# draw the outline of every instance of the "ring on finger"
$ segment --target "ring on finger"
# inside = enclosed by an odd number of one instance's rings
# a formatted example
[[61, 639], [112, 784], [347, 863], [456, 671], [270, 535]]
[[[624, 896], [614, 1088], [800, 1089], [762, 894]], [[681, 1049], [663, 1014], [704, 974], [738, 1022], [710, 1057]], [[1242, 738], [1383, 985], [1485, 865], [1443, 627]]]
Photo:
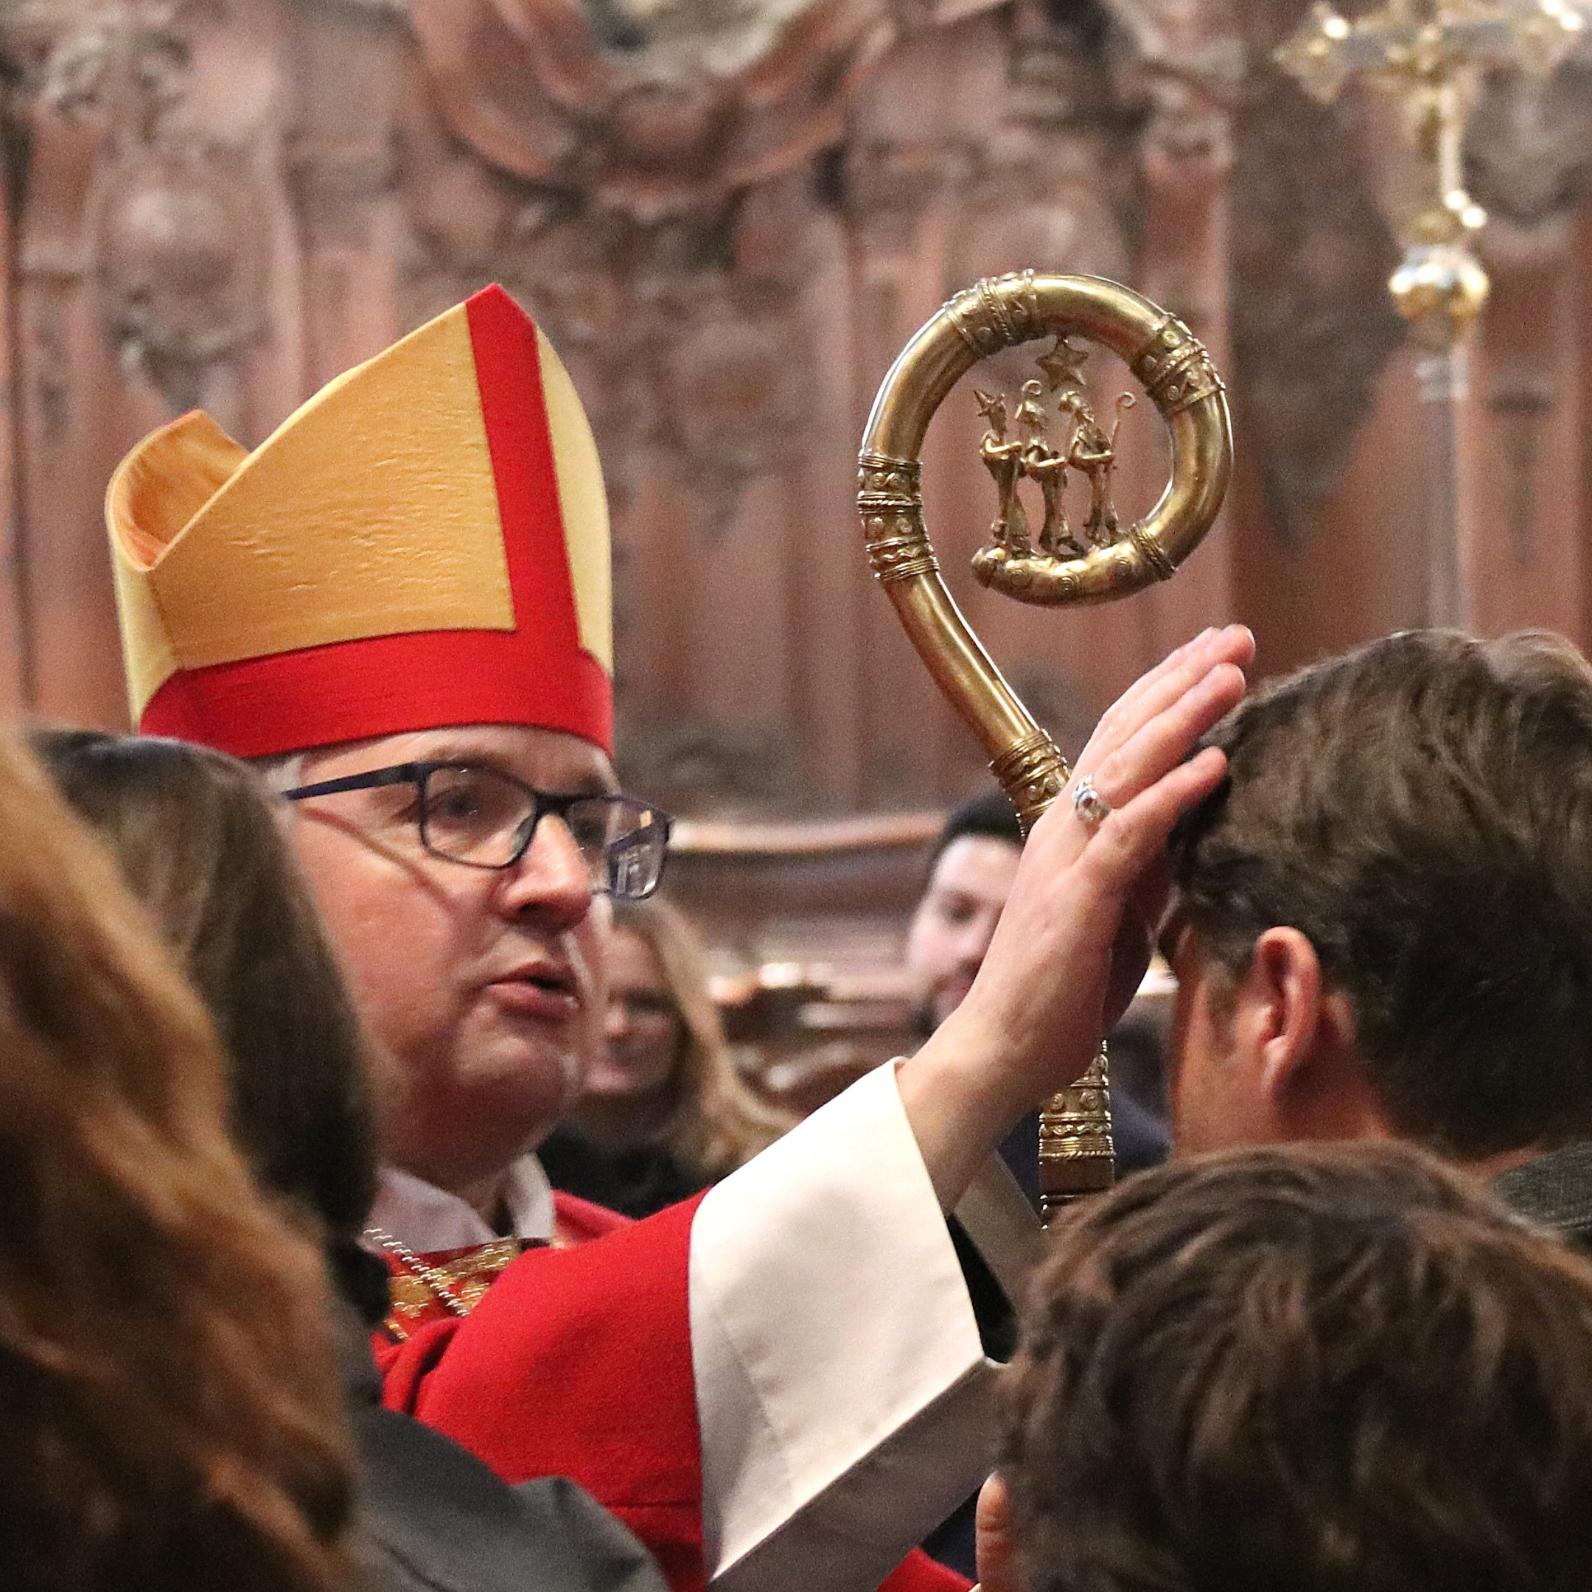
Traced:
[[1099, 793], [1088, 775], [1080, 775], [1076, 781], [1072, 795], [1073, 808], [1078, 817], [1091, 828], [1098, 828], [1110, 815], [1113, 809]]

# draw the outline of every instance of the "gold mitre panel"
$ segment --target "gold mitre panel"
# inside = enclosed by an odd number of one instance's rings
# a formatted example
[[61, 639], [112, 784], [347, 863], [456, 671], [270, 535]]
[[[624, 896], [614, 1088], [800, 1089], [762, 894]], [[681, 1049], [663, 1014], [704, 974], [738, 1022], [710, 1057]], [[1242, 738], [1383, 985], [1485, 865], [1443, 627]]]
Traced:
[[[204, 413], [190, 413], [150, 436], [118, 468], [108, 489], [106, 506], [134, 718], [174, 672], [379, 635], [447, 629], [513, 629], [515, 619], [493, 472], [465, 307], [460, 305], [333, 382], [294, 413], [254, 453], [246, 453]], [[595, 450], [581, 414], [571, 447], [573, 475]], [[603, 569], [596, 601], [606, 619], [606, 545], [595, 554]], [[579, 415], [578, 400], [554, 357], [547, 364], [557, 370]], [[572, 484], [563, 501], [580, 498]]]

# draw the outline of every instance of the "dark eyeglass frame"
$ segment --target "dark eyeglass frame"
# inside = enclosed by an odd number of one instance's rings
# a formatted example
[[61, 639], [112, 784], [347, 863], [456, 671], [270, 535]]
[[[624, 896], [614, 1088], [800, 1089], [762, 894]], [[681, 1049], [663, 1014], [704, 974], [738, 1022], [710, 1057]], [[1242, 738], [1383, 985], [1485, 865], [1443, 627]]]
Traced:
[[[530, 848], [541, 820], [550, 815], [566, 821], [574, 805], [596, 802], [623, 802], [644, 811], [662, 832], [657, 875], [641, 893], [627, 893], [617, 899], [640, 900], [656, 892], [667, 860], [673, 818], [667, 811], [621, 792], [546, 792], [496, 766], [464, 759], [440, 759], [407, 762], [292, 788], [279, 793], [288, 801], [408, 784], [416, 786], [418, 810], [416, 823], [422, 846], [432, 856], [455, 865], [499, 872], [518, 864]], [[531, 815], [507, 860], [491, 864], [458, 857], [435, 848], [428, 835], [427, 784], [433, 774], [441, 772], [485, 773], [522, 791], [530, 800]], [[614, 894], [608, 886], [594, 882], [593, 893]]]

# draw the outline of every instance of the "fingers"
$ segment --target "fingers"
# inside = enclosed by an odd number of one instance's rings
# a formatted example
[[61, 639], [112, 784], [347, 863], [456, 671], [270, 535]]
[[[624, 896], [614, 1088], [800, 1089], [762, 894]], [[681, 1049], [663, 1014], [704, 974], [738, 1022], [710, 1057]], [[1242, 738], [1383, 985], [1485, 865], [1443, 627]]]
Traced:
[[1082, 851], [1096, 828], [1074, 809], [1070, 797], [1084, 775], [1114, 814], [1104, 822], [1109, 827], [1115, 814], [1172, 771], [1188, 756], [1197, 741], [1240, 702], [1246, 683], [1241, 669], [1228, 658], [1252, 656], [1253, 639], [1244, 627], [1229, 627], [1183, 649], [1183, 660], [1140, 682], [1143, 689], [1129, 706], [1118, 703], [1116, 723], [1109, 728], [1104, 720], [1082, 755], [1068, 791], [1037, 824], [1029, 841], [1046, 847], [1052, 865], [1066, 865]]
[[1252, 660], [1254, 651], [1253, 636], [1244, 626], [1231, 626], [1206, 632], [1202, 637], [1173, 653], [1164, 663], [1140, 678], [1103, 716], [1090, 744], [1098, 755], [1119, 744], [1217, 665], [1229, 663], [1245, 669]]
[[1254, 658], [1254, 638], [1246, 627], [1235, 625], [1208, 631], [1172, 653], [1168, 658], [1134, 683], [1103, 716], [1078, 763], [1090, 768], [1129, 738], [1215, 668], [1228, 664], [1244, 670]]
[[1217, 627], [1208, 627], [1195, 637], [1179, 646], [1153, 667], [1137, 678], [1119, 697], [1103, 717], [1109, 716], [1112, 712], [1129, 707], [1148, 689], [1167, 675], [1191, 660], [1197, 653], [1203, 650], [1218, 633]]
[[976, 1567], [982, 1592], [1021, 1592], [1009, 1494], [1003, 1479], [997, 1473], [987, 1480], [979, 1495], [975, 1516], [975, 1547]]
[[1111, 807], [1120, 807], [1171, 771], [1186, 758], [1193, 745], [1241, 701], [1245, 688], [1245, 677], [1237, 667], [1222, 662], [1143, 725], [1123, 744], [1102, 759], [1089, 774], [1099, 794]]
[[1226, 756], [1219, 748], [1207, 747], [1189, 761], [1176, 766], [1112, 813], [1099, 827], [1077, 863], [1077, 871], [1087, 890], [1100, 899], [1119, 901], [1159, 858], [1178, 819], [1217, 788], [1226, 772]]

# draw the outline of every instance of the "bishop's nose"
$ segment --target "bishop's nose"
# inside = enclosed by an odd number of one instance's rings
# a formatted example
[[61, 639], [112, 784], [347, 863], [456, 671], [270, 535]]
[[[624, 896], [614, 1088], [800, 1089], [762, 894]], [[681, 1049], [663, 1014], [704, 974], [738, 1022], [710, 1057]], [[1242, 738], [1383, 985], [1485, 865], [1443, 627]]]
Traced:
[[588, 863], [563, 819], [549, 813], [538, 822], [529, 846], [519, 861], [502, 871], [501, 900], [505, 910], [515, 916], [532, 917], [551, 929], [560, 930], [575, 927], [592, 908], [592, 880]]

